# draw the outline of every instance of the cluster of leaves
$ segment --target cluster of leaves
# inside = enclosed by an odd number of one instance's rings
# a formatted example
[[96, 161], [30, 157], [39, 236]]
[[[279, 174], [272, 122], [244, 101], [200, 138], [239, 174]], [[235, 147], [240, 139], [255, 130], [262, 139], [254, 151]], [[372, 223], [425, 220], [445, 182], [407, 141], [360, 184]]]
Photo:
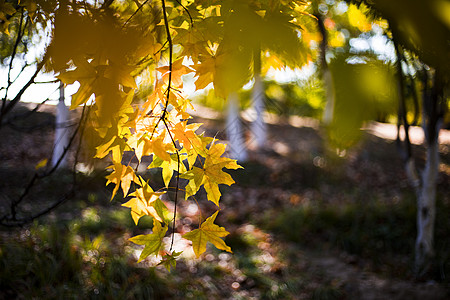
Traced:
[[[167, 16], [182, 16], [183, 7], [168, 10], [163, 1], [162, 7], [155, 7], [144, 12], [153, 15], [154, 25], [137, 26], [130, 15], [127, 20], [115, 14], [121, 7], [108, 7], [101, 10], [91, 7], [85, 11], [60, 8], [55, 15], [55, 27], [54, 38], [49, 48], [50, 59], [49, 66], [61, 74], [57, 77], [66, 84], [80, 83], [79, 91], [72, 97], [72, 108], [86, 104], [94, 94], [90, 121], [100, 137], [100, 143], [96, 148], [96, 157], [101, 158], [109, 155], [112, 161], [111, 172], [107, 177], [109, 183], [115, 184], [111, 199], [115, 196], [120, 188], [129, 201], [122, 205], [131, 208], [131, 214], [136, 224], [145, 214], [154, 218], [153, 233], [130, 238], [134, 243], [145, 245], [140, 261], [150, 255], [162, 255], [162, 263], [170, 269], [179, 253], [164, 245], [163, 241], [171, 222], [175, 228], [176, 209], [172, 215], [160, 198], [169, 191], [171, 178], [176, 178], [175, 195], [175, 208], [179, 192], [185, 189], [185, 199], [193, 198], [202, 185], [206, 191], [208, 199], [219, 207], [220, 192], [218, 185], [235, 183], [222, 168], [235, 169], [239, 167], [234, 160], [222, 157], [226, 147], [213, 139], [195, 133], [201, 124], [188, 124], [190, 117], [186, 110], [192, 107], [181, 91], [183, 82], [181, 77], [187, 70], [181, 55], [174, 62], [172, 34]], [[229, 233], [214, 223], [217, 212], [208, 218], [196, 229], [183, 236], [192, 242], [195, 254], [199, 257], [206, 249], [206, 243], [210, 241], [220, 249], [231, 251], [221, 238]], [[127, 161], [123, 155], [129, 150], [140, 163], [145, 156], [151, 156], [153, 161], [149, 168], [162, 168], [165, 188], [157, 191], [130, 165], [131, 159]], [[131, 105], [136, 87], [135, 77], [149, 65], [160, 75], [153, 87], [153, 91], [143, 104]], [[165, 52], [169, 52], [169, 65], [154, 68]], [[187, 181], [185, 188], [180, 187], [180, 177]], [[80, 31], [90, 33], [80, 35]]]
[[[179, 253], [172, 250], [178, 197], [183, 193], [186, 200], [196, 201], [195, 196], [202, 186], [206, 195], [219, 209], [205, 220], [199, 215], [199, 227], [182, 236], [191, 241], [196, 257], [206, 251], [207, 241], [225, 251], [232, 251], [222, 239], [229, 232], [214, 223], [219, 211], [220, 191], [219, 184], [231, 185], [235, 182], [224, 169], [240, 169], [236, 161], [222, 156], [227, 146], [197, 132], [201, 124], [190, 123], [188, 110], [193, 108], [182, 92], [183, 84], [182, 75], [195, 71], [197, 89], [203, 89], [212, 82], [217, 93], [223, 98], [242, 87], [251, 78], [254, 49], [269, 48], [285, 62], [295, 66], [307, 61], [298, 34], [300, 17], [304, 16], [305, 1], [164, 1], [160, 2], [112, 1], [91, 4], [84, 1], [61, 2], [53, 14], [53, 39], [48, 48], [47, 69], [59, 73], [58, 78], [67, 85], [79, 81], [79, 91], [72, 96], [72, 109], [82, 105], [90, 105], [89, 123], [97, 134], [95, 156], [99, 158], [110, 157], [112, 162], [108, 183], [115, 184], [111, 200], [121, 190], [128, 201], [122, 205], [130, 208], [133, 219], [137, 225], [140, 218], [147, 215], [153, 217], [153, 233], [130, 238], [132, 242], [145, 246], [139, 261], [150, 255], [162, 256], [161, 264], [170, 269]], [[165, 187], [155, 191], [137, 170], [144, 157], [152, 157], [152, 162], [148, 168], [161, 168]], [[148, 94], [143, 102], [135, 103], [138, 88], [137, 78], [142, 86], [147, 85]], [[174, 212], [169, 211], [161, 197], [168, 197], [174, 194]], [[172, 226], [172, 240], [169, 245], [164, 245], [164, 238]], [[133, 158], [139, 162], [134, 168], [131, 164]], [[280, 59], [271, 59], [277, 62], [277, 68], [282, 64]], [[190, 60], [194, 61], [191, 68], [185, 63]], [[293, 45], [279, 48], [278, 44]], [[125, 153], [132, 153], [131, 159]], [[40, 2], [31, 1], [39, 6]]]
[[[279, 68], [287, 65], [293, 67], [302, 66], [313, 58], [309, 46], [316, 38], [307, 32], [316, 26], [314, 18], [308, 12], [308, 2], [301, 0], [292, 1], [254, 0], [239, 1], [235, 0], [219, 1], [190, 0], [132, 1], [30, 1], [2, 1], [1, 5], [8, 7], [2, 20], [20, 11], [36, 19], [41, 16], [52, 24], [52, 39], [44, 57], [45, 69], [59, 74], [57, 78], [67, 85], [78, 82], [80, 86], [77, 93], [72, 96], [72, 109], [82, 105], [90, 106], [88, 123], [95, 133], [95, 156], [99, 158], [110, 157], [112, 162], [108, 183], [114, 184], [112, 199], [121, 188], [135, 223], [146, 214], [154, 218], [153, 234], [131, 238], [134, 243], [146, 245], [139, 260], [149, 255], [163, 255], [163, 263], [170, 267], [178, 253], [172, 251], [173, 239], [169, 247], [162, 242], [170, 227], [175, 228], [176, 208], [180, 193], [187, 200], [192, 200], [202, 186], [205, 190], [207, 198], [219, 207], [220, 193], [219, 184], [231, 185], [235, 181], [223, 170], [240, 168], [236, 161], [223, 157], [226, 146], [197, 132], [201, 124], [193, 124], [187, 111], [193, 107], [183, 93], [183, 75], [194, 72], [196, 89], [202, 89], [213, 83], [216, 95], [223, 98], [238, 90], [256, 74], [266, 72], [270, 67]], [[185, 234], [184, 238], [192, 241], [195, 254], [199, 256], [204, 252], [208, 241], [220, 249], [231, 251], [221, 238], [227, 235], [225, 229], [214, 224], [218, 210], [203, 222], [200, 213], [199, 228]], [[165, 188], [155, 191], [137, 170], [144, 157], [151, 157], [152, 162], [148, 168], [161, 168]], [[170, 213], [161, 198], [170, 191], [174, 192], [175, 210]], [[132, 160], [138, 160], [138, 165], [131, 165]], [[259, 60], [261, 53], [263, 58], [261, 67]]]
[[39, 6], [35, 1], [29, 0], [8, 1], [2, 0], [0, 3], [0, 39], [1, 43], [0, 50], [0, 60], [3, 64], [6, 58], [14, 57], [17, 53], [27, 53], [31, 45], [35, 43], [43, 37], [39, 32], [44, 30], [51, 20], [51, 16], [47, 13], [55, 10], [57, 6], [57, 1], [40, 1]]

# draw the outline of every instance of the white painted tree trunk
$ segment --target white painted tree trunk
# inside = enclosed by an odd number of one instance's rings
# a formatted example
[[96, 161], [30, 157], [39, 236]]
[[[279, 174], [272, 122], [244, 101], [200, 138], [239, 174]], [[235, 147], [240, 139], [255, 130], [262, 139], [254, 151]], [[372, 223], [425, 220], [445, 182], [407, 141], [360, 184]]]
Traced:
[[[64, 154], [65, 149], [68, 147], [69, 141], [69, 131], [67, 127], [69, 115], [69, 111], [64, 101], [64, 87], [62, 82], [60, 85], [60, 98], [56, 108], [56, 118], [54, 146], [54, 149], [52, 157], [52, 166], [55, 166], [59, 160]], [[65, 167], [67, 164], [66, 154], [62, 159], [58, 167], [59, 168]]]
[[248, 159], [247, 148], [246, 148], [242, 125], [240, 117], [240, 112], [239, 101], [237, 93], [233, 92], [228, 96], [227, 103], [227, 108], [226, 131], [229, 142], [228, 144], [230, 156], [231, 158], [236, 159], [240, 162], [244, 162]]
[[418, 274], [425, 272], [432, 257], [434, 256], [434, 227], [436, 212], [436, 193], [437, 179], [439, 168], [439, 145], [438, 138], [440, 126], [438, 121], [436, 132], [436, 137], [428, 141], [427, 145], [426, 160], [426, 164], [422, 174], [422, 184], [417, 196], [417, 228], [418, 234], [416, 240], [415, 250], [416, 256], [415, 258], [416, 270]]
[[252, 140], [257, 148], [262, 148], [266, 145], [267, 139], [267, 127], [265, 122], [263, 116], [265, 110], [264, 97], [264, 90], [262, 80], [260, 74], [255, 72], [254, 80], [255, 80], [252, 92], [252, 105], [255, 112], [255, 120], [252, 122], [251, 127]]

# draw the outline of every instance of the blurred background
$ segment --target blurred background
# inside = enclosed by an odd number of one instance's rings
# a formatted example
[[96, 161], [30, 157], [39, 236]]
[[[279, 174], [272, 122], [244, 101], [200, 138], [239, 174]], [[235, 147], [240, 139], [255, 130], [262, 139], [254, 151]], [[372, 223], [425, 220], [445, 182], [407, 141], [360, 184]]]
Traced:
[[[58, 7], [59, 1], [0, 1], [1, 43], [0, 205], [0, 299], [54, 298], [145, 299], [448, 299], [450, 295], [450, 160], [449, 75], [450, 5], [448, 1], [326, 1], [281, 1], [279, 15], [267, 21], [270, 26], [250, 39], [254, 48], [247, 63], [243, 55], [230, 64], [232, 70], [215, 71], [226, 79], [202, 86], [198, 78], [204, 78], [195, 61], [187, 59], [182, 63], [196, 71], [182, 76], [186, 95], [195, 106], [189, 113], [207, 135], [228, 143], [227, 156], [238, 160], [244, 169], [228, 171], [236, 182], [233, 186], [221, 186], [222, 200], [217, 223], [231, 233], [224, 239], [234, 253], [225, 253], [211, 246], [199, 259], [195, 257], [187, 242], [175, 233], [175, 251], [184, 251], [174, 270], [168, 271], [151, 257], [137, 264], [142, 247], [128, 241], [129, 237], [152, 232], [152, 217], [144, 216], [136, 227], [120, 193], [110, 202], [113, 186], [106, 184], [108, 159], [92, 159], [92, 147], [79, 145], [92, 140], [93, 131], [80, 129], [84, 112], [82, 108], [69, 111], [67, 107], [79, 84], [61, 87], [53, 72], [41, 72], [36, 62], [52, 39], [52, 17], [35, 22], [27, 21], [30, 13]], [[176, 226], [178, 233], [197, 226], [199, 211], [211, 214], [216, 208], [201, 190], [196, 202], [180, 201]], [[430, 199], [435, 216], [432, 248], [422, 256], [418, 255], [421, 199]], [[237, 16], [229, 30], [239, 32], [254, 25], [247, 15], [247, 7], [260, 13], [274, 1], [245, 1], [245, 9], [232, 9]], [[148, 1], [71, 1], [96, 8], [110, 2], [120, 12], [138, 12]], [[138, 104], [151, 93], [155, 75], [143, 71], [135, 77], [139, 86], [133, 102]], [[215, 1], [167, 1], [172, 6], [182, 5], [193, 14], [195, 5], [239, 5], [230, 0], [220, 4]], [[143, 171], [155, 191], [164, 186], [160, 168]], [[235, 73], [232, 63], [248, 64], [244, 71]], [[14, 37], [17, 33], [24, 40], [16, 46]], [[164, 203], [173, 210], [174, 202], [167, 198]]]

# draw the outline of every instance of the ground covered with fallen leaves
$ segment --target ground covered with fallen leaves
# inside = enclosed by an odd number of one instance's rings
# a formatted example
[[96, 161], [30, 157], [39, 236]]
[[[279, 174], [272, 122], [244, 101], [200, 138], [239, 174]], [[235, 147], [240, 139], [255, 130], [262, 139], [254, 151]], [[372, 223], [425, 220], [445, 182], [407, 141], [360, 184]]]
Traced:
[[[154, 267], [155, 261], [148, 259], [141, 263], [136, 262], [142, 248], [128, 241], [131, 236], [151, 232], [152, 220], [144, 217], [135, 227], [127, 208], [119, 206], [126, 201], [119, 196], [110, 202], [111, 186], [105, 187], [104, 170], [78, 176], [79, 188], [76, 195], [50, 214], [20, 228], [0, 227], [0, 299], [24, 298], [105, 299], [448, 299], [450, 295], [450, 144], [444, 143], [440, 146], [441, 162], [438, 183], [436, 233], [436, 260], [430, 272], [417, 280], [413, 269], [415, 230], [415, 196], [407, 181], [394, 141], [366, 133], [360, 143], [348, 151], [336, 151], [329, 147], [324, 129], [314, 120], [295, 118], [288, 120], [272, 120], [269, 125], [268, 148], [250, 151], [250, 160], [243, 164], [244, 169], [231, 172], [237, 184], [222, 188], [222, 209], [216, 221], [230, 232], [225, 241], [234, 251], [230, 254], [211, 247], [197, 260], [178, 233], [175, 237], [175, 250], [185, 250], [176, 268], [169, 273], [163, 266]], [[52, 150], [52, 130], [50, 125], [53, 117], [50, 110], [42, 113], [37, 120], [45, 121], [41, 127], [24, 132], [27, 124], [21, 124], [21, 131], [5, 128], [0, 129], [0, 212], [4, 214], [10, 203], [20, 195], [35, 171], [35, 165]], [[49, 204], [71, 184], [72, 174], [63, 170], [53, 177], [43, 180], [24, 201], [21, 213], [25, 215]], [[208, 215], [215, 210], [214, 204], [206, 203], [200, 192], [198, 203], [181, 201], [178, 212], [177, 231], [182, 233], [197, 226], [199, 212]], [[206, 134], [224, 138], [224, 121], [220, 119], [206, 119], [207, 114], [200, 113], [197, 121], [205, 123]], [[413, 149], [419, 167], [423, 166], [424, 149], [416, 144]], [[157, 170], [147, 175], [156, 186], [162, 184]], [[169, 198], [166, 205], [173, 206]]]

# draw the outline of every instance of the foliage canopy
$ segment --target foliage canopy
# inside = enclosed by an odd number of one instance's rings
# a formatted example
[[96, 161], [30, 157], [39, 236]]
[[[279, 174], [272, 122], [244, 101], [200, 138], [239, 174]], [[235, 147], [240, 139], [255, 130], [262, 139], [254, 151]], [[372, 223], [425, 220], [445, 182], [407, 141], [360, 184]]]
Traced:
[[[52, 30], [51, 40], [40, 63], [46, 70], [57, 74], [57, 78], [67, 85], [77, 81], [81, 86], [72, 97], [71, 108], [87, 105], [89, 111], [86, 121], [96, 132], [95, 157], [102, 158], [109, 156], [112, 162], [107, 180], [114, 185], [111, 200], [120, 190], [128, 201], [122, 206], [129, 207], [135, 224], [146, 214], [154, 219], [153, 233], [130, 238], [133, 243], [145, 245], [140, 261], [149, 255], [161, 255], [163, 264], [170, 269], [179, 253], [173, 251], [173, 238], [169, 245], [164, 245], [163, 240], [168, 230], [174, 234], [177, 202], [182, 193], [187, 201], [196, 201], [195, 196], [202, 186], [205, 190], [207, 199], [215, 204], [218, 210], [203, 221], [199, 215], [199, 228], [184, 234], [184, 238], [191, 241], [196, 257], [205, 252], [207, 241], [222, 250], [231, 251], [222, 239], [228, 232], [214, 223], [220, 209], [220, 184], [232, 185], [235, 181], [223, 170], [241, 168], [234, 160], [224, 157], [225, 145], [198, 133], [201, 124], [192, 123], [188, 110], [194, 108], [183, 93], [183, 75], [194, 72], [196, 89], [202, 89], [212, 83], [218, 95], [224, 98], [230, 93], [239, 89], [252, 77], [253, 56], [257, 49], [263, 49], [267, 66], [279, 68], [286, 64], [293, 66], [301, 65], [311, 59], [303, 40], [299, 39], [300, 20], [305, 17], [306, 1], [203, 1], [170, 0], [152, 1], [21, 1], [0, 1], [2, 39], [9, 39], [9, 45], [14, 45], [15, 37], [21, 41], [16, 32], [25, 33], [25, 24], [36, 33], [40, 28], [50, 26]], [[161, 168], [165, 187], [155, 191], [152, 186], [137, 170], [144, 157], [153, 157], [149, 168]], [[176, 210], [170, 212], [161, 197], [173, 198]], [[6, 50], [2, 57], [12, 57], [23, 49], [15, 47], [14, 51]], [[131, 165], [132, 158], [140, 161], [135, 168]]]
[[[146, 214], [154, 219], [153, 233], [130, 238], [132, 242], [145, 246], [139, 260], [151, 255], [162, 255], [161, 263], [170, 269], [179, 253], [173, 251], [173, 237], [168, 246], [162, 241], [169, 230], [174, 235], [177, 202], [183, 193], [186, 201], [194, 201], [199, 190], [204, 187], [207, 199], [217, 205], [217, 211], [205, 219], [199, 214], [199, 227], [182, 236], [191, 241], [197, 258], [205, 251], [208, 241], [221, 250], [232, 251], [222, 239], [229, 232], [214, 223], [220, 209], [220, 184], [230, 185], [235, 182], [225, 170], [241, 168], [235, 160], [224, 157], [225, 145], [199, 133], [200, 124], [192, 123], [189, 111], [193, 106], [183, 93], [183, 75], [193, 72], [197, 91], [213, 84], [216, 95], [224, 99], [230, 94], [238, 90], [257, 73], [255, 62], [262, 53], [262, 74], [270, 68], [299, 67], [315, 59], [312, 45], [321, 39], [316, 30], [317, 17], [310, 14], [309, 2], [302, 0], [231, 0], [83, 1], [0, 0], [0, 36], [2, 43], [0, 59], [13, 58], [19, 53], [26, 52], [33, 36], [39, 35], [43, 28], [51, 28], [51, 39], [43, 56], [39, 59], [37, 73], [41, 68], [55, 73], [60, 81], [67, 85], [77, 82], [81, 85], [72, 98], [71, 109], [81, 106], [89, 107], [85, 122], [96, 131], [95, 158], [110, 157], [111, 163], [107, 184], [114, 184], [111, 200], [121, 191], [135, 223]], [[394, 31], [401, 32], [400, 41], [434, 66], [442, 66], [443, 72], [448, 72], [448, 64], [442, 64], [442, 52], [448, 56], [448, 44], [436, 42], [435, 37], [447, 40], [448, 28], [441, 27], [449, 19], [444, 16], [435, 24], [421, 26], [422, 22], [411, 22], [421, 18], [404, 3], [386, 6], [386, 1], [378, 1], [371, 7], [372, 1], [353, 1], [381, 11], [389, 18], [389, 12], [400, 12], [401, 26], [394, 26]], [[361, 65], [351, 66], [337, 58], [331, 67], [352, 75], [354, 85], [349, 93], [347, 75], [335, 79], [335, 86], [346, 85], [346, 91], [336, 89], [336, 99], [354, 103], [356, 98], [364, 98], [364, 104], [384, 109], [389, 105], [386, 99], [393, 97], [389, 88], [386, 93], [380, 93], [382, 82], [392, 76], [384, 63], [369, 61], [370, 72], [376, 71], [376, 76], [369, 75], [368, 68]], [[153, 158], [149, 168], [161, 168], [165, 187], [158, 190], [137, 171], [145, 156]], [[350, 128], [359, 127], [364, 119], [371, 117], [361, 113], [354, 119], [339, 120], [339, 106], [335, 112], [337, 128], [335, 139], [345, 146], [347, 141], [340, 130], [351, 132]], [[352, 5], [348, 12], [348, 22], [356, 32], [370, 31], [369, 18]], [[333, 32], [329, 43], [339, 48], [345, 45], [341, 32]], [[361, 86], [368, 87], [372, 95], [377, 94], [378, 103], [366, 98], [362, 91]], [[174, 199], [175, 207], [173, 212], [169, 211], [162, 198]], [[434, 0], [436, 6], [446, 8], [444, 1]], [[326, 27], [334, 29], [334, 21], [328, 18]], [[429, 35], [430, 28], [438, 28], [436, 35]], [[424, 4], [413, 7], [425, 7], [428, 11], [433, 6]], [[419, 26], [408, 30], [409, 23]], [[1, 105], [3, 114], [7, 96]], [[132, 159], [139, 161], [136, 166], [132, 165]]]

